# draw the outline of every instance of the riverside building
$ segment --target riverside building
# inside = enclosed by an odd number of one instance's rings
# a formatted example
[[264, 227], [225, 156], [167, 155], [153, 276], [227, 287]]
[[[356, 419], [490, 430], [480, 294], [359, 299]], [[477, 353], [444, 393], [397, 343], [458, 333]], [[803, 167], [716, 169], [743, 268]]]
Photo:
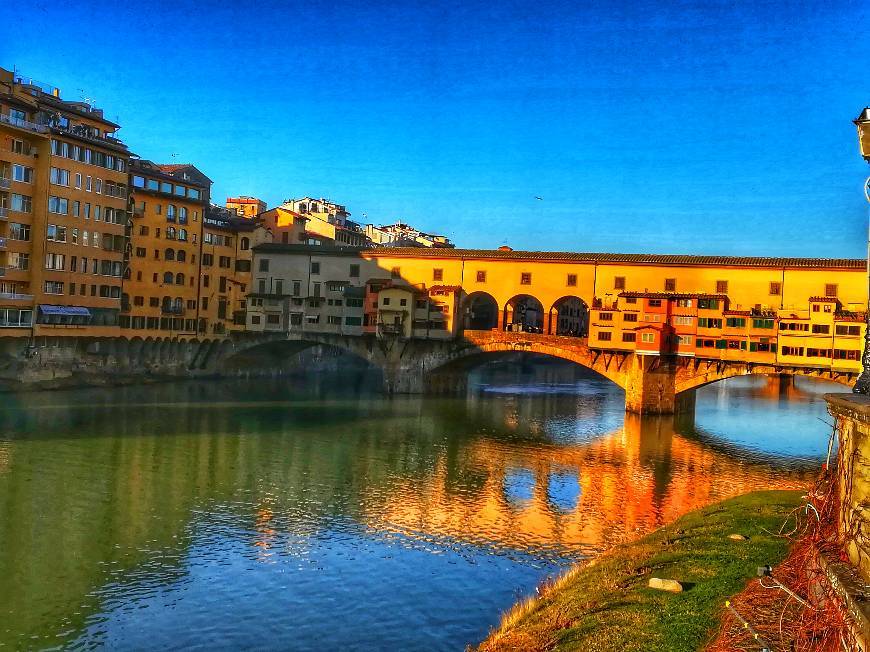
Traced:
[[227, 198], [225, 204], [226, 208], [233, 210], [241, 217], [252, 219], [256, 217], [267, 210], [266, 203], [258, 198], [247, 196], [241, 196], [237, 197]]
[[254, 248], [252, 293], [248, 297], [248, 331], [359, 333], [359, 296], [362, 300], [362, 333], [405, 338], [459, 337], [466, 330], [510, 330], [545, 335], [588, 336], [588, 348], [606, 353], [630, 352], [650, 356], [665, 355], [811, 367], [846, 373], [860, 372], [867, 303], [866, 268], [864, 260], [598, 254], [511, 251], [508, 247], [493, 251], [422, 248], [351, 249], [332, 247], [305, 247], [274, 243]]
[[104, 117], [103, 111], [85, 102], [62, 101], [60, 90], [0, 68], [0, 326], [4, 334], [24, 336], [110, 336], [119, 334], [122, 277], [127, 263], [128, 183], [127, 170], [130, 154], [125, 144], [113, 135], [120, 126]]
[[169, 336], [196, 334], [199, 322], [198, 295], [204, 213], [209, 204], [210, 180], [192, 165], [165, 165], [146, 160], [134, 160], [131, 165], [130, 181], [133, 197], [131, 248], [132, 252], [129, 275], [125, 283], [122, 326], [125, 331], [134, 331], [138, 334]]

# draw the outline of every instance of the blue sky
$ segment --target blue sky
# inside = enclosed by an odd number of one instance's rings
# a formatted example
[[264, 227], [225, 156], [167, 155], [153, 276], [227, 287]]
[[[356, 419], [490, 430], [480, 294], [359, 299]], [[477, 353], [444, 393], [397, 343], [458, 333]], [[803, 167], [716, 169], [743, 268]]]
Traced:
[[124, 126], [120, 134], [138, 155], [161, 162], [193, 162], [214, 180], [213, 198], [220, 203], [228, 194], [257, 195], [273, 205], [290, 196], [322, 195], [347, 205], [356, 220], [380, 223], [401, 219], [453, 238], [460, 246], [493, 247], [506, 243], [517, 249], [864, 257], [866, 249], [867, 210], [859, 188], [870, 169], [859, 159], [852, 120], [870, 99], [870, 42], [862, 33], [870, 22], [870, 4], [863, 2], [515, 2], [377, 2], [219, 3], [157, 0], [149, 3], [36, 3], [4, 7], [8, 29], [0, 46], [0, 65], [62, 88], [64, 99], [91, 98]]

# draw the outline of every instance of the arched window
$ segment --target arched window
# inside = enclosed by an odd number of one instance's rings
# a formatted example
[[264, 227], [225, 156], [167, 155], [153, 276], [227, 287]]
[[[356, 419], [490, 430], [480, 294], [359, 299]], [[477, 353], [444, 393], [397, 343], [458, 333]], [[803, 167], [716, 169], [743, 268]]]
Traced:
[[187, 241], [188, 236], [187, 231], [187, 230], [183, 228], [179, 230], [178, 235], [178, 240], [183, 241]]
[[177, 262], [185, 262], [186, 260], [186, 251], [184, 250], [178, 250], [176, 257]]
[[186, 224], [188, 219], [188, 209], [185, 207], [180, 207], [178, 214], [178, 220], [180, 224]]
[[165, 272], [164, 275], [163, 280], [164, 284], [173, 284], [174, 278], [174, 276], [172, 272]]
[[173, 306], [174, 309], [179, 312], [182, 310], [183, 306], [183, 300], [181, 297], [177, 297], [174, 301]]
[[248, 250], [250, 247], [250, 243], [249, 238], [245, 237], [242, 237], [240, 242], [240, 246], [241, 250]]
[[163, 311], [167, 311], [171, 308], [172, 304], [172, 300], [169, 296], [164, 296], [162, 299], [162, 303], [161, 303]]
[[168, 239], [175, 240], [177, 236], [177, 230], [173, 227], [168, 227], [166, 230], [166, 238]]
[[175, 260], [175, 252], [172, 248], [167, 248], [164, 253], [164, 259], [167, 261], [171, 261]]
[[184, 285], [185, 279], [184, 274], [180, 272], [176, 274], [175, 279], [175, 284], [178, 285]]
[[175, 205], [170, 204], [167, 206], [167, 210], [166, 217], [167, 221], [173, 222], [177, 220], [176, 219], [177, 210]]

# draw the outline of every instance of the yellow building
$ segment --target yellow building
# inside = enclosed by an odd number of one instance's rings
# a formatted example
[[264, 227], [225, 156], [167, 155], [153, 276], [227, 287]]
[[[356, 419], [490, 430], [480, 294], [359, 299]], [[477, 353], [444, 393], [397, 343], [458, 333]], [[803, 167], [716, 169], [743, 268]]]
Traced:
[[349, 219], [350, 215], [346, 207], [322, 198], [304, 197], [300, 199], [290, 199], [285, 201], [281, 208], [302, 216], [307, 220], [305, 226], [308, 236], [314, 240], [313, 244], [320, 244], [353, 247], [362, 247], [367, 245], [366, 234], [360, 226]]
[[203, 218], [208, 203], [210, 180], [192, 165], [163, 165], [144, 160], [134, 160], [131, 165], [131, 184], [133, 200], [130, 271], [124, 287], [124, 313], [122, 324], [126, 335], [172, 336], [195, 334], [198, 316], [198, 281], [200, 268]]
[[127, 168], [130, 155], [125, 144], [113, 135], [119, 126], [105, 118], [102, 111], [85, 102], [62, 101], [60, 90], [0, 68], [0, 326], [4, 334], [24, 336], [118, 336], [122, 278], [126, 263], [128, 209], [127, 194]]
[[254, 246], [271, 240], [272, 234], [256, 220], [240, 217], [220, 207], [212, 206], [206, 211], [203, 227], [199, 295], [198, 332], [209, 336], [224, 335], [245, 329], [246, 297], [250, 289], [252, 251]]
[[233, 210], [241, 217], [252, 219], [259, 215], [267, 210], [266, 203], [258, 198], [247, 196], [241, 196], [237, 197], [227, 198], [226, 203], [226, 208]]

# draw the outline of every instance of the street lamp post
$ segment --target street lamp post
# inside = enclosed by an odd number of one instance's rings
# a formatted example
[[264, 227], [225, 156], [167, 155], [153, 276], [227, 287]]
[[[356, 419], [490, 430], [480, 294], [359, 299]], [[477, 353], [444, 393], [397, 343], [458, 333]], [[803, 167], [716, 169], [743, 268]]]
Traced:
[[[865, 320], [865, 339], [862, 360], [863, 369], [852, 392], [870, 395], [870, 176], [864, 182], [863, 191], [868, 204], [868, 265], [867, 269], [868, 275], [868, 302]], [[870, 107], [865, 107], [859, 116], [853, 122], [857, 126], [860, 154], [870, 164]]]

